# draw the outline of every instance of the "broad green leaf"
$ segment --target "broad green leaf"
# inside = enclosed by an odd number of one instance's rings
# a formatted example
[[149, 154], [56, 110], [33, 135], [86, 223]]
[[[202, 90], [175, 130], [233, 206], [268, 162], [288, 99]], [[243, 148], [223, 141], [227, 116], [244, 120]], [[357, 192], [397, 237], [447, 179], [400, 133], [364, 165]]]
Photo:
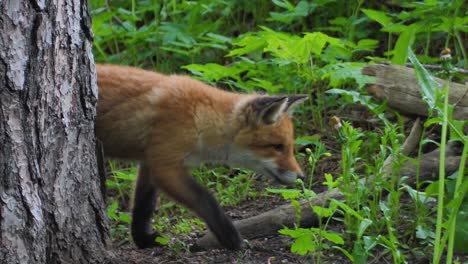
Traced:
[[365, 264], [367, 260], [368, 256], [368, 254], [364, 248], [363, 243], [361, 240], [356, 240], [354, 243], [353, 252], [352, 250], [353, 262], [355, 264]]
[[266, 52], [270, 52], [274, 57], [279, 58], [284, 62], [290, 61], [302, 64], [308, 62], [310, 57], [310, 51], [304, 40], [297, 36], [288, 34], [283, 32], [277, 32], [266, 27], [262, 26], [260, 27], [265, 31], [261, 33], [266, 43], [267, 43], [263, 50]]
[[304, 146], [305, 145], [314, 144], [319, 141], [320, 141], [320, 138], [321, 137], [312, 135], [313, 136], [307, 136], [299, 137], [295, 139], [295, 143], [296, 145], [300, 145]]
[[314, 32], [312, 33], [306, 33], [303, 38], [305, 42], [307, 49], [311, 51], [316, 55], [320, 55], [321, 54], [323, 49], [327, 43], [338, 45], [340, 41], [338, 38], [331, 37], [321, 32]]
[[390, 24], [390, 25], [383, 27], [381, 31], [385, 32], [394, 33], [399, 33], [404, 31], [408, 29], [408, 26], [401, 24]]
[[111, 205], [110, 204], [107, 208], [107, 214], [109, 218], [116, 220], [118, 219], [116, 212], [118, 208], [118, 201], [116, 200], [114, 200]]
[[414, 34], [415, 32], [414, 27], [409, 27], [404, 31], [402, 32], [398, 38], [394, 48], [392, 52], [393, 54], [392, 61], [391, 59], [392, 64], [400, 65], [404, 65], [406, 62], [408, 55], [408, 50], [411, 46], [414, 41]]
[[435, 203], [436, 201], [437, 200], [433, 197], [427, 196], [429, 195], [425, 192], [421, 192], [416, 190], [409, 186], [405, 184], [404, 183], [403, 187], [408, 193], [409, 194], [413, 201], [417, 201], [417, 200], [422, 203], [430, 203], [428, 202]]
[[374, 10], [370, 9], [361, 9], [361, 10], [366, 16], [382, 25], [383, 26], [387, 26], [391, 24], [392, 22], [391, 18], [387, 16], [385, 12], [381, 11]]
[[118, 214], [120, 215], [118, 216], [119, 220], [127, 224], [130, 224], [131, 222], [131, 216], [127, 213], [122, 213], [124, 212]]
[[366, 83], [372, 83], [375, 81], [375, 77], [364, 75], [362, 73], [362, 69], [365, 65], [364, 63], [352, 62], [345, 62], [339, 63], [330, 64], [324, 67], [320, 70], [321, 78], [324, 79], [330, 79], [330, 86], [334, 87], [338, 87], [345, 83], [346, 81], [354, 79], [359, 87], [363, 87]]
[[316, 248], [316, 244], [313, 240], [314, 234], [313, 236], [313, 231], [310, 229], [301, 228], [293, 229], [285, 228], [285, 229], [278, 230], [280, 234], [287, 235], [295, 239], [295, 240], [291, 247], [291, 251], [292, 253], [296, 253], [300, 255], [304, 255], [309, 252], [314, 253]]
[[442, 122], [442, 118], [440, 117], [433, 117], [435, 118], [431, 118], [425, 121], [427, 122], [424, 122], [424, 127], [426, 127], [426, 128], [431, 126], [435, 124], [441, 124]]
[[[304, 193], [304, 197], [307, 198], [311, 198], [317, 196], [317, 194], [313, 191], [308, 189], [304, 189], [303, 191]], [[299, 181], [300, 181], [300, 179], [296, 180]]]
[[436, 104], [436, 91], [439, 87], [439, 85], [421, 64], [416, 57], [412, 50], [408, 46], [408, 57], [412, 64], [416, 73], [417, 80], [422, 92], [423, 98], [432, 110]]
[[272, 94], [278, 93], [279, 91], [282, 87], [281, 85], [275, 85], [271, 82], [267, 80], [257, 78], [253, 78], [251, 79], [252, 81], [248, 83], [254, 87], [258, 87], [263, 89], [267, 91], [267, 93]]
[[345, 212], [353, 216], [357, 219], [361, 221], [365, 219], [362, 216], [349, 206], [344, 203], [340, 201], [334, 200], [332, 200], [330, 206], [334, 206], [335, 203], [338, 207], [339, 207]]
[[211, 33], [207, 33], [206, 36], [214, 40], [224, 43], [232, 43], [232, 38], [231, 38], [221, 35], [213, 33], [209, 32]]
[[292, 253], [296, 253], [302, 256], [303, 256], [309, 252], [313, 253], [314, 252], [315, 252], [316, 247], [312, 240], [312, 236], [301, 236], [295, 240], [291, 247], [291, 251]]
[[333, 248], [338, 250], [344, 254], [352, 263], [355, 263], [354, 258], [351, 253], [350, 253], [345, 249], [338, 246], [333, 246]]
[[328, 186], [329, 189], [332, 189], [337, 187], [340, 183], [342, 178], [339, 178], [335, 181], [334, 182], [333, 176], [329, 173], [325, 173], [325, 177], [326, 181], [322, 183], [323, 185]]
[[301, 194], [301, 190], [293, 189], [275, 189], [267, 188], [266, 190], [271, 193], [281, 194], [282, 195], [284, 199], [295, 199], [299, 198]]
[[378, 244], [378, 237], [364, 236], [363, 239], [365, 247], [366, 250], [369, 251], [373, 248]]
[[467, 136], [463, 136], [463, 132], [465, 127], [468, 126], [468, 120], [451, 120], [450, 122], [449, 120], [450, 132], [450, 140], [458, 140], [467, 142], [466, 144], [468, 144], [468, 139]]
[[289, 1], [285, 0], [272, 0], [273, 3], [278, 6], [288, 10], [290, 11], [294, 10], [294, 5], [292, 5]]
[[366, 218], [361, 221], [361, 222], [358, 229], [357, 236], [358, 240], [360, 240], [360, 239], [364, 233], [367, 228], [373, 223], [371, 219]]
[[357, 44], [357, 46], [353, 49], [356, 50], [368, 50], [372, 51], [376, 49], [378, 47], [379, 43], [379, 41], [374, 39], [361, 39]]
[[437, 181], [430, 183], [425, 189], [425, 191], [426, 195], [431, 196], [435, 196], [439, 193], [438, 192], [439, 181]]
[[234, 49], [226, 55], [227, 57], [238, 56], [244, 55], [255, 51], [261, 51], [267, 44], [267, 43], [263, 37], [262, 34], [249, 34], [235, 41], [234, 40], [234, 45], [239, 47], [241, 48]]
[[379, 110], [377, 109], [382, 105], [375, 103], [372, 101], [372, 97], [364, 95], [361, 95], [359, 92], [346, 90], [340, 89], [331, 89], [326, 92], [327, 93], [334, 94], [338, 94], [343, 96], [346, 97], [346, 96], [350, 97], [353, 102], [358, 103], [359, 103], [366, 106], [373, 111]]
[[235, 65], [231, 67], [227, 67], [217, 64], [213, 63], [209, 63], [204, 65], [198, 64], [192, 64], [180, 67], [186, 69], [187, 69], [193, 73], [202, 76], [204, 80], [211, 81], [217, 81], [224, 78], [231, 78], [239, 80], [239, 74], [245, 69], [236, 67]]
[[314, 212], [319, 216], [317, 217], [323, 218], [327, 218], [332, 216], [335, 211], [336, 207], [335, 209], [322, 207], [320, 206], [313, 206], [312, 208]]
[[269, 21], [278, 21], [286, 23], [290, 23], [294, 20], [306, 16], [318, 5], [314, 3], [310, 3], [307, 1], [300, 1], [295, 7], [287, 1], [282, 1], [274, 0], [273, 2], [277, 5], [288, 10], [281, 12], [270, 12], [270, 18], [266, 19]]
[[169, 236], [165, 235], [163, 236], [159, 236], [155, 239], [155, 243], [156, 242], [162, 245], [167, 245], [169, 242]]
[[113, 175], [113, 177], [120, 179], [132, 181], [136, 179], [136, 177], [135, 173], [124, 172], [120, 171], [116, 171]]
[[322, 230], [321, 233], [322, 236], [331, 242], [335, 244], [343, 245], [344, 243], [344, 241], [340, 234], [336, 233], [333, 233], [329, 231], [326, 231]]
[[423, 240], [426, 240], [430, 238], [434, 238], [435, 237], [435, 233], [433, 232], [432, 228], [429, 228], [425, 226], [418, 225], [416, 229], [416, 237]]

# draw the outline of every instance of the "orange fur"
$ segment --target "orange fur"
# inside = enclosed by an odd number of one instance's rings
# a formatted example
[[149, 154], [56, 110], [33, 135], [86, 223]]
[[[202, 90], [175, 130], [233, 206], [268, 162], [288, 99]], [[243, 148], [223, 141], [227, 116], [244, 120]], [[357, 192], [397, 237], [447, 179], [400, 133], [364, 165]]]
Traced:
[[[293, 148], [293, 126], [288, 114], [290, 103], [286, 97], [268, 97], [260, 95], [237, 94], [220, 90], [185, 76], [160, 74], [130, 67], [110, 65], [97, 65], [99, 94], [96, 125], [97, 135], [104, 146], [105, 153], [109, 156], [119, 158], [137, 160], [141, 162], [141, 167], [135, 202], [140, 203], [147, 199], [153, 200], [159, 188], [195, 211], [205, 220], [223, 245], [229, 248], [238, 248], [242, 242], [231, 224], [213, 198], [191, 180], [185, 168], [203, 161], [218, 161], [254, 169], [267, 174], [277, 180], [289, 183], [302, 174], [301, 170], [294, 157]], [[142, 216], [131, 229], [138, 246], [145, 247], [151, 244], [147, 233], [149, 212], [138, 205], [134, 211], [134, 218]], [[199, 199], [208, 199], [209, 203], [204, 204]], [[206, 212], [208, 208], [213, 208], [214, 212]], [[228, 233], [227, 238], [223, 238], [223, 233]]]

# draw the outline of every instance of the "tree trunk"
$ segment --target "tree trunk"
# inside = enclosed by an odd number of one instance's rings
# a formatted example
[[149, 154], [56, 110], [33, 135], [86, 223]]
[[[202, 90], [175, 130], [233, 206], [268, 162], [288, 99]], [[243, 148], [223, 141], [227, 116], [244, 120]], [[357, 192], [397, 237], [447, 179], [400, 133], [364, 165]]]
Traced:
[[[376, 76], [376, 80], [374, 84], [368, 84], [367, 87], [368, 92], [377, 99], [382, 100], [386, 100], [389, 106], [403, 113], [414, 114], [421, 116], [428, 116], [428, 106], [423, 100], [420, 87], [418, 83], [414, 69], [396, 65], [372, 64], [363, 68], [362, 73], [371, 76]], [[449, 103], [455, 104], [453, 115], [454, 119], [464, 120], [468, 119], [468, 85], [450, 82], [450, 88]], [[433, 78], [439, 85], [441, 89], [445, 86], [446, 81], [438, 78]]]
[[86, 0], [53, 0], [49, 1], [37, 0], [24, 1], [18, 0], [0, 0], [0, 238], [0, 263], [103, 263], [108, 258], [105, 249], [108, 236], [103, 197], [96, 159], [94, 124], [97, 90], [92, 51], [90, 18]]

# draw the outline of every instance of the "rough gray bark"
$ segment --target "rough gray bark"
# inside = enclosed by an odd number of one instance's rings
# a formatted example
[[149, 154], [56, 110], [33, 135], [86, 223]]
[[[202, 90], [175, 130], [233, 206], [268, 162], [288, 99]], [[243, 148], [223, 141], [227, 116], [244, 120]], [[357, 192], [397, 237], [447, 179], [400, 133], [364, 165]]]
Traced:
[[63, 1], [57, 0], [46, 1], [40, 0], [7, 0], [0, 3], [0, 263], [103, 263], [106, 259], [105, 247], [108, 235], [101, 184], [98, 173], [95, 149], [94, 121], [97, 90], [94, 65], [91, 50], [90, 19], [86, 0]]

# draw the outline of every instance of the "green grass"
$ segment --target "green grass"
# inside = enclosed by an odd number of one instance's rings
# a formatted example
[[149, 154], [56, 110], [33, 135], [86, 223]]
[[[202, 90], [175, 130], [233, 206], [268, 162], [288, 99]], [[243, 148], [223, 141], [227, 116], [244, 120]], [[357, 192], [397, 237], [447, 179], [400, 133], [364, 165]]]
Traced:
[[[451, 118], [451, 107], [445, 100], [449, 86], [441, 92], [435, 89], [429, 73], [418, 63], [439, 63], [438, 55], [445, 46], [452, 49], [452, 65], [467, 69], [467, 8], [462, 1], [398, 1], [393, 4], [374, 3], [370, 1], [310, 1], [262, 0], [258, 1], [208, 0], [197, 1], [151, 0], [116, 1], [90, 0], [95, 38], [94, 51], [96, 61], [132, 65], [169, 73], [185, 73], [221, 88], [238, 92], [267, 92], [273, 94], [309, 94], [309, 101], [298, 109], [295, 120], [298, 149], [304, 149], [298, 155], [307, 164], [308, 178], [295, 189], [270, 191], [284, 195], [288, 201], [297, 205], [299, 198], [313, 197], [317, 188], [338, 188], [344, 195], [344, 201], [329, 200], [326, 204], [310, 208], [324, 220], [319, 228], [303, 229], [298, 228], [286, 229], [279, 232], [294, 239], [290, 249], [295, 253], [312, 255], [318, 263], [324, 261], [325, 254], [342, 254], [356, 263], [364, 263], [377, 255], [399, 264], [417, 256], [425, 256], [438, 263], [442, 255], [453, 261], [453, 252], [467, 252], [461, 245], [468, 232], [466, 215], [468, 211], [466, 171], [462, 165], [457, 175], [444, 175], [442, 155], [440, 180], [432, 182], [417, 182], [414, 188], [404, 184], [400, 165], [409, 160], [418, 164], [421, 151], [435, 145], [444, 148], [446, 139], [461, 141], [464, 145], [463, 152], [466, 158], [468, 140], [462, 128], [467, 122]], [[410, 158], [403, 155], [400, 148], [408, 130], [400, 116], [393, 120], [386, 119], [383, 112], [392, 111], [366, 94], [365, 83], [372, 82], [372, 78], [361, 74], [361, 69], [369, 63], [387, 61], [403, 65], [409, 60], [414, 64], [423, 93], [433, 113], [426, 121], [424, 131], [440, 125], [444, 132], [440, 142], [421, 140], [418, 157]], [[212, 191], [223, 206], [237, 206], [246, 200], [269, 194], [256, 193], [249, 171], [237, 169], [203, 167], [193, 172], [196, 179]], [[112, 175], [108, 180], [108, 212], [115, 241], [129, 241], [130, 200], [136, 173], [135, 166], [111, 163]], [[182, 241], [173, 241], [172, 234], [182, 237], [187, 233], [203, 229], [203, 224], [188, 211], [163, 197], [155, 225], [164, 235], [159, 239], [175, 250], [187, 250]], [[344, 121], [342, 129], [334, 130], [328, 123], [330, 117], [348, 112], [346, 107], [357, 104], [365, 106], [369, 114], [379, 121], [377, 125], [361, 126]], [[338, 170], [329, 172], [320, 170], [330, 157], [340, 161]], [[392, 157], [392, 173], [385, 179], [383, 168], [388, 156]], [[437, 75], [460, 80], [466, 78], [449, 70]], [[337, 221], [344, 227], [338, 232], [329, 228]], [[373, 178], [372, 185], [360, 180]]]

